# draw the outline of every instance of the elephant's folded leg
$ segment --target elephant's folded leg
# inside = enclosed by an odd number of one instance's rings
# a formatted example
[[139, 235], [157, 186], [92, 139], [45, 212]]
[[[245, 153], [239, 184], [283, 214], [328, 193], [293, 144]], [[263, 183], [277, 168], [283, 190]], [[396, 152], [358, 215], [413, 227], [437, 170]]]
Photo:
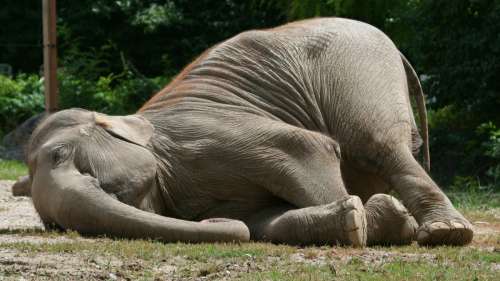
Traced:
[[368, 233], [367, 234], [367, 245], [383, 244], [402, 245], [411, 243], [415, 237], [415, 233], [418, 225], [413, 217], [408, 212], [404, 206], [395, 198], [386, 194], [375, 194], [369, 199], [365, 205], [367, 220]]
[[269, 209], [263, 211], [250, 218], [247, 223], [251, 232], [251, 238], [255, 240], [265, 240], [280, 243], [303, 245], [314, 244], [318, 245], [325, 244], [336, 244], [358, 246], [365, 246], [367, 239], [367, 226], [365, 210], [359, 197], [355, 196], [349, 196], [329, 204], [298, 209], [294, 209], [290, 206], [282, 206]]

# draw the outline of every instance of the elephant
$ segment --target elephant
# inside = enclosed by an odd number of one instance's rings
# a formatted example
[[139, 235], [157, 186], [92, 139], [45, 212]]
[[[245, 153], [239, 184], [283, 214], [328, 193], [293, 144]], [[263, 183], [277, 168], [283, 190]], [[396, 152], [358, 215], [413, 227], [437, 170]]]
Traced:
[[[430, 164], [425, 102], [418, 77], [409, 62], [382, 31], [366, 23], [342, 18], [316, 18], [289, 23], [272, 29], [246, 31], [213, 46], [188, 65], [164, 88], [132, 115], [114, 116], [82, 109], [67, 109], [47, 116], [33, 132], [27, 150], [28, 176], [16, 183], [17, 189], [28, 188], [38, 214], [47, 227], [74, 230], [84, 234], [131, 238], [148, 238], [168, 242], [222, 242], [255, 240], [298, 245], [338, 244], [359, 247], [377, 244], [408, 244], [415, 240], [421, 245], [464, 245], [472, 242], [473, 232], [470, 222], [459, 213], [427, 172]], [[420, 126], [420, 134], [412, 109], [412, 97], [417, 104]], [[419, 150], [423, 150], [423, 165], [417, 161]], [[389, 195], [392, 190], [401, 200]]]

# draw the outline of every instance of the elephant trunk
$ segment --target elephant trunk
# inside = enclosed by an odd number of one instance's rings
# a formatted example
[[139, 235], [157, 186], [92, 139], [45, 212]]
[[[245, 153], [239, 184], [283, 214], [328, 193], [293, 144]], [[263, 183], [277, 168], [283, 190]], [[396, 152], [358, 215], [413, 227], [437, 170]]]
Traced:
[[205, 222], [194, 222], [165, 217], [144, 211], [125, 204], [113, 198], [101, 189], [97, 180], [89, 175], [82, 175], [72, 164], [65, 167], [58, 167], [54, 169], [43, 167], [34, 176], [32, 194], [34, 204], [43, 221], [47, 223], [52, 223], [66, 229], [72, 229], [84, 234], [98, 235], [102, 234], [126, 238], [145, 238], [156, 239], [166, 242], [216, 242], [249, 241], [249, 231], [246, 225], [242, 222], [234, 220], [216, 220]]

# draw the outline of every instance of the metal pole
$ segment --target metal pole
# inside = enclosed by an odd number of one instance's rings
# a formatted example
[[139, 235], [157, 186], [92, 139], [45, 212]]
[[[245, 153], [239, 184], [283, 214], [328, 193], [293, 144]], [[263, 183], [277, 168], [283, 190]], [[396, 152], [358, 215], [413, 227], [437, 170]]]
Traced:
[[43, 0], [43, 22], [44, 66], [45, 99], [45, 108], [47, 113], [52, 113], [58, 110], [58, 95], [57, 72], [57, 63], [56, 18], [56, 0]]

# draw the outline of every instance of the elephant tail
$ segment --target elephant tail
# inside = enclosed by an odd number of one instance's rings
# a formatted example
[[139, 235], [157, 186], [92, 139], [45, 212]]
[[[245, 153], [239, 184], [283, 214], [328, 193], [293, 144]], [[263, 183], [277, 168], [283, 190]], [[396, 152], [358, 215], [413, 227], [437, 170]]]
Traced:
[[401, 58], [403, 63], [406, 74], [409, 92], [411, 96], [414, 96], [417, 106], [420, 123], [420, 130], [421, 136], [423, 140], [423, 165], [424, 169], [428, 172], [430, 171], [430, 163], [429, 140], [428, 127], [427, 112], [425, 103], [425, 99], [420, 82], [417, 75], [415, 71], [409, 62], [404, 55], [400, 53]]

